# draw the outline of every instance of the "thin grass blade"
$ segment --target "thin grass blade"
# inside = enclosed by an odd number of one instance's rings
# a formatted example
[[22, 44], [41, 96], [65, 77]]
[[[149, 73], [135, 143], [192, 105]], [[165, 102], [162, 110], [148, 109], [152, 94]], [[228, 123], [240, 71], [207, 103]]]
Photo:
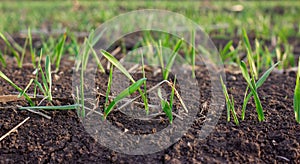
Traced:
[[111, 65], [109, 76], [108, 84], [106, 92], [105, 105], [104, 104], [105, 109], [108, 104], [109, 96], [111, 88], [112, 82], [113, 67], [113, 65]]
[[4, 58], [4, 56], [1, 50], [0, 51], [0, 61], [5, 69], [6, 65], [7, 67], [6, 60]]
[[[21, 92], [19, 93], [23, 92], [23, 90], [15, 84], [1, 71], [0, 72], [0, 77], [2, 78], [7, 82], [13, 87], [17, 90], [19, 91], [17, 92]], [[31, 106], [34, 106], [34, 104], [30, 97], [24, 92], [23, 96], [24, 96], [27, 101], [28, 101]]]
[[21, 107], [18, 109], [22, 110], [31, 109], [46, 110], [70, 110], [78, 108], [80, 105], [81, 104], [75, 104], [73, 105], [57, 106], [42, 106], [26, 107]]
[[183, 40], [184, 39], [180, 39], [175, 46], [175, 47], [168, 62], [164, 71], [163, 76], [164, 80], [167, 80], [168, 78], [169, 73], [177, 55], [177, 53], [179, 50], [182, 44]]
[[293, 99], [294, 106], [295, 118], [298, 124], [299, 122], [300, 124], [300, 60], [299, 58], [298, 65], [298, 69], [296, 83], [294, 94], [294, 101]]
[[127, 68], [124, 68], [122, 64], [113, 56], [111, 54], [104, 50], [101, 50], [101, 52], [108, 61], [110, 62], [117, 68], [129, 79], [134, 83], [135, 81], [133, 78], [126, 69]]

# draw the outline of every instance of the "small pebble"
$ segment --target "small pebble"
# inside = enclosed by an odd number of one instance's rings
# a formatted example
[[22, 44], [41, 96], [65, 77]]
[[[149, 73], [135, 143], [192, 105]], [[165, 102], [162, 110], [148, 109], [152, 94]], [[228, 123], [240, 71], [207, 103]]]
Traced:
[[236, 77], [234, 76], [230, 76], [229, 75], [228, 80], [232, 81], [236, 81]]

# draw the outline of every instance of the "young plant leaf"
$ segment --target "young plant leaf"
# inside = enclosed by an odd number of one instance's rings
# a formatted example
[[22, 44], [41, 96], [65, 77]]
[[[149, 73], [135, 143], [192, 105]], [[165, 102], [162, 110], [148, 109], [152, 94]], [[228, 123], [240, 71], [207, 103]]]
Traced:
[[18, 67], [22, 68], [20, 67], [22, 67], [22, 63], [21, 62], [19, 53], [15, 50], [8, 40], [5, 36], [5, 35], [0, 32], [0, 36], [3, 40], [9, 49], [12, 53], [15, 58], [16, 58]]
[[52, 92], [51, 94], [52, 90], [52, 82], [51, 69], [50, 58], [47, 54], [45, 62], [45, 72], [46, 82], [48, 86], [47, 94], [49, 101], [52, 101]]
[[139, 80], [134, 83], [124, 90], [118, 95], [115, 98], [108, 106], [105, 110], [104, 113], [104, 119], [106, 119], [106, 118], [111, 111], [112, 111], [114, 107], [119, 101], [128, 96], [132, 94], [137, 90], [139, 89], [142, 84], [143, 84], [146, 79], [147, 78], [143, 78]]
[[295, 89], [294, 94], [294, 98], [293, 102], [294, 106], [295, 120], [296, 118], [297, 123], [300, 123], [300, 60], [299, 58], [298, 65], [298, 69]]
[[169, 73], [172, 67], [174, 62], [177, 55], [177, 53], [179, 50], [183, 41], [183, 39], [180, 39], [175, 46], [175, 47], [170, 57], [170, 59], [169, 59], [165, 69], [163, 72], [163, 79], [166, 80], [167, 80]]
[[31, 85], [34, 80], [35, 79], [31, 79], [27, 86], [26, 87], [23, 91], [19, 93], [18, 98], [19, 98], [25, 94], [23, 93], [27, 93], [26, 92]]
[[113, 65], [111, 65], [109, 76], [108, 84], [106, 92], [106, 96], [105, 103], [104, 107], [106, 107], [104, 109], [106, 109], [107, 104], [108, 105], [109, 96], [111, 88], [112, 82], [113, 69]]
[[4, 58], [4, 56], [1, 50], [0, 51], [0, 61], [5, 69], [6, 65], [7, 66], [6, 62]]
[[103, 74], [105, 72], [105, 70], [102, 65], [98, 57], [96, 52], [93, 47], [89, 41], [87, 41], [89, 48], [92, 52], [92, 54], [94, 58], [95, 59], [98, 66], [98, 67]]
[[75, 109], [81, 105], [79, 104], [75, 104], [73, 105], [57, 106], [42, 106], [26, 107], [22, 107], [18, 108], [21, 110], [30, 109], [47, 110], [70, 110]]
[[165, 113], [169, 119], [170, 123], [171, 124], [172, 124], [173, 118], [172, 109], [168, 101], [162, 100], [161, 101], [162, 108]]
[[117, 68], [129, 79], [134, 83], [135, 81], [133, 78], [126, 69], [127, 68], [124, 68], [122, 64], [113, 56], [111, 54], [104, 50], [101, 50], [101, 52], [108, 61], [110, 62]]
[[54, 56], [56, 60], [55, 64], [56, 66], [56, 71], [58, 71], [60, 66], [61, 60], [61, 59], [63, 52], [65, 41], [67, 36], [65, 32], [64, 34], [60, 41], [56, 46], [54, 53], [55, 53]]
[[175, 76], [173, 84], [171, 93], [170, 98], [170, 107], [172, 110], [173, 106], [173, 101], [175, 92], [176, 80], [176, 76]]
[[227, 114], [227, 120], [229, 123], [230, 119], [230, 113], [231, 113], [234, 119], [235, 124], [238, 125], [239, 125], [239, 122], [236, 114], [234, 104], [234, 100], [232, 96], [231, 99], [230, 99], [226, 86], [223, 81], [222, 77], [220, 75], [220, 79], [222, 87], [226, 102]]
[[192, 63], [192, 78], [196, 78], [195, 71], [195, 63], [196, 55], [195, 48], [196, 50], [195, 45], [196, 40], [195, 35], [196, 32], [193, 30], [192, 33], [192, 61], [191, 59]]
[[162, 109], [165, 113], [168, 118], [169, 118], [170, 124], [172, 124], [173, 118], [172, 109], [171, 105], [172, 106], [168, 101], [164, 100], [161, 93], [161, 89], [159, 87], [158, 90], [158, 96], [161, 100], [161, 105]]
[[30, 97], [19, 87], [15, 84], [1, 71], [0, 72], [0, 77], [2, 78], [7, 82], [13, 87], [21, 93], [24, 92], [23, 95], [28, 102], [31, 106], [34, 106], [34, 104]]
[[33, 49], [32, 38], [31, 31], [29, 27], [28, 30], [28, 37], [29, 41], [28, 39], [29, 43], [30, 51], [33, 67], [34, 65], [34, 68], [36, 68], [35, 53]]

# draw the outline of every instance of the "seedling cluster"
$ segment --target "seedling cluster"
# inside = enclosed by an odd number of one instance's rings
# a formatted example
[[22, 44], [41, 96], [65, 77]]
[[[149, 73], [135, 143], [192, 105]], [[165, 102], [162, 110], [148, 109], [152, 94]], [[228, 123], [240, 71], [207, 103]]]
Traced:
[[[160, 100], [160, 105], [162, 110], [169, 119], [172, 124], [174, 112], [173, 113], [174, 96], [175, 94], [183, 108], [187, 111], [186, 107], [175, 88], [176, 77], [173, 82], [169, 78], [170, 72], [174, 64], [175, 59], [181, 50], [192, 68], [192, 77], [195, 78], [195, 58], [196, 53], [195, 46], [195, 32], [191, 31], [191, 41], [192, 45], [183, 44], [183, 39], [178, 39], [170, 56], [166, 58], [161, 48], [172, 44], [166, 40], [170, 39], [168, 35], [155, 42], [150, 32], [146, 32], [144, 40], [141, 44], [145, 46], [154, 45], [158, 57], [162, 75], [162, 82], [147, 91], [147, 78], [145, 73], [144, 54], [141, 54], [142, 62], [142, 70], [143, 76], [141, 79], [135, 80], [125, 67], [111, 54], [103, 49], [97, 52], [93, 48], [97, 41], [101, 38], [102, 34], [95, 36], [94, 31], [90, 33], [89, 37], [85, 39], [82, 55], [79, 55], [79, 46], [75, 39], [71, 37], [71, 45], [66, 44], [67, 33], [63, 34], [56, 44], [53, 40], [43, 44], [42, 48], [37, 56], [37, 50], [33, 47], [31, 31], [28, 28], [28, 36], [23, 47], [14, 42], [10, 36], [5, 34], [0, 33], [0, 36], [5, 43], [17, 62], [17, 65], [22, 69], [23, 60], [26, 53], [26, 48], [29, 47], [35, 78], [30, 80], [27, 86], [23, 89], [10, 80], [4, 73], [0, 71], [0, 76], [19, 92], [18, 98], [24, 96], [31, 107], [22, 107], [19, 109], [57, 109], [61, 110], [72, 109], [78, 109], [80, 116], [86, 117], [85, 106], [84, 85], [85, 79], [84, 74], [87, 69], [88, 61], [90, 54], [96, 63], [101, 73], [106, 73], [103, 65], [103, 61], [99, 59], [97, 53], [101, 53], [111, 66], [109, 72], [109, 78], [105, 98], [103, 119], [106, 119], [119, 102], [130, 96], [137, 91], [140, 95], [127, 102], [116, 110], [120, 110], [130, 103], [134, 102], [138, 97], [142, 98], [145, 111], [148, 115], [151, 105], [148, 101], [148, 93], [158, 88], [158, 96]], [[233, 41], [228, 42], [220, 52], [222, 60], [226, 63], [239, 65], [243, 76], [247, 85], [244, 95], [244, 100], [242, 106], [242, 110], [241, 119], [244, 121], [247, 105], [251, 97], [253, 97], [259, 122], [265, 119], [260, 97], [257, 91], [264, 83], [274, 68], [278, 66], [280, 70], [294, 63], [290, 53], [291, 49], [286, 46], [286, 50], [283, 54], [277, 45], [275, 48], [275, 56], [270, 53], [268, 47], [263, 49], [259, 41], [255, 39], [255, 49], [253, 50], [245, 29], [242, 33], [243, 42], [236, 48], [233, 47]], [[80, 71], [80, 86], [77, 88], [76, 101], [75, 105], [63, 106], [39, 106], [45, 100], [50, 102], [53, 100], [52, 91], [52, 74], [58, 72], [60, 68], [61, 60], [66, 49], [70, 52], [75, 53], [75, 59], [77, 60], [76, 71]], [[130, 80], [132, 84], [126, 88], [111, 100], [110, 95], [112, 83], [113, 69], [118, 69]], [[229, 95], [226, 87], [221, 76], [221, 82], [227, 105], [227, 118], [229, 122], [232, 114], [235, 123], [239, 125], [239, 121], [235, 107], [234, 97]], [[296, 121], [300, 122], [299, 109], [299, 101], [300, 97], [299, 84], [299, 71], [298, 69], [294, 99], [294, 106]], [[170, 94], [169, 100], [163, 98], [159, 86], [164, 83], [168, 83], [172, 90]], [[38, 105], [31, 99], [36, 97], [38, 88], [43, 94], [43, 99]], [[4, 54], [0, 50], [0, 61], [3, 67], [7, 66]], [[246, 58], [242, 60], [240, 56], [240, 50], [246, 50]], [[29, 96], [28, 90], [34, 84], [34, 91], [33, 96]], [[263, 70], [267, 70], [259, 79], [258, 76]], [[55, 71], [51, 70], [51, 65], [55, 66]], [[41, 64], [43, 60], [45, 64], [45, 68]], [[43, 53], [47, 54], [43, 59]]]

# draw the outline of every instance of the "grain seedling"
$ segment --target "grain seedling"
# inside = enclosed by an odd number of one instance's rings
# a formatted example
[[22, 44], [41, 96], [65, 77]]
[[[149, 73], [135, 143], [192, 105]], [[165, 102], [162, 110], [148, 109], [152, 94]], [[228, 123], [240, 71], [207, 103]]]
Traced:
[[[257, 87], [255, 81], [255, 75], [252, 73], [251, 76], [250, 78], [250, 76], [247, 69], [246, 64], [242, 61], [240, 65], [240, 66], [242, 73], [243, 76], [247, 83], [247, 88], [249, 87], [252, 94], [254, 98], [256, 109], [258, 115], [258, 119], [259, 121], [263, 121], [264, 119], [263, 106], [262, 108], [261, 102], [258, 95], [257, 91]], [[254, 71], [251, 71], [251, 66], [250, 68], [250, 72], [252, 72]]]
[[299, 58], [298, 64], [298, 68], [296, 80], [296, 84], [294, 92], [294, 98], [293, 102], [294, 106], [295, 120], [296, 118], [297, 123], [300, 123], [300, 60]]
[[56, 45], [51, 58], [51, 59], [54, 64], [54, 60], [55, 61], [55, 65], [56, 67], [55, 72], [57, 72], [59, 70], [62, 56], [64, 48], [64, 46], [66, 39], [67, 36], [65, 32], [64, 34], [60, 39], [58, 43], [57, 45], [56, 43]]
[[82, 57], [78, 56], [79, 60], [78, 58], [77, 63], [76, 71], [78, 71], [80, 67], [80, 65], [83, 70], [87, 69], [86, 68], [88, 63], [88, 59], [90, 54], [90, 51], [92, 51], [92, 54], [101, 72], [105, 72], [105, 71], [101, 63], [99, 58], [98, 57], [96, 52], [93, 48], [93, 47], [99, 40], [102, 36], [105, 31], [104, 29], [102, 32], [95, 37], [94, 31], [93, 31], [90, 33], [88, 38], [85, 38], [84, 44], [84, 47], [82, 51]]
[[32, 100], [24, 91], [24, 90], [19, 87], [14, 83], [1, 71], [0, 72], [0, 77], [2, 78], [7, 82], [14, 88], [19, 92], [24, 94], [23, 95], [27, 101], [30, 105], [30, 106], [34, 106], [34, 104]]
[[178, 52], [182, 44], [183, 40], [184, 39], [180, 39], [175, 46], [171, 55], [167, 62], [167, 64], [165, 68], [161, 68], [164, 70], [162, 70], [163, 74], [163, 79], [166, 80], [167, 80], [172, 67]]
[[196, 78], [195, 71], [195, 60], [196, 58], [195, 45], [196, 40], [195, 35], [195, 31], [192, 31], [192, 54], [191, 58], [192, 66], [192, 78]]
[[[144, 97], [144, 102], [145, 100], [144, 104], [147, 105], [147, 107], [144, 108], [148, 108], [148, 102], [147, 93], [147, 84], [146, 80], [145, 80], [143, 86], [144, 84], [144, 93], [143, 91]], [[143, 78], [145, 79], [146, 77], [145, 71], [144, 60], [143, 53], [141, 53], [142, 63], [142, 70]]]
[[19, 54], [17, 50], [14, 49], [14, 48], [8, 40], [6, 36], [2, 33], [0, 31], [0, 36], [3, 40], [7, 46], [8, 48], [11, 52], [15, 58], [17, 62], [18, 67], [21, 68], [22, 66], [22, 61]]
[[142, 84], [144, 84], [144, 81], [146, 81], [146, 78], [143, 78], [135, 82], [127, 88], [124, 90], [114, 98], [112, 102], [106, 107], [105, 108], [103, 118], [106, 119], [107, 115], [112, 111], [114, 107], [119, 101], [132, 94], [139, 89]]
[[31, 31], [29, 27], [28, 30], [28, 38], [30, 51], [32, 63], [34, 68], [36, 68], [36, 63], [35, 54], [35, 50], [33, 49], [32, 38]]
[[113, 69], [113, 65], [112, 64], [110, 69], [108, 83], [106, 93], [105, 101], [104, 108], [105, 111], [106, 107], [107, 105], [108, 107], [109, 96], [111, 88], [112, 82]]
[[236, 125], [239, 125], [239, 123], [235, 109], [234, 104], [234, 99], [232, 95], [231, 98], [229, 96], [226, 85], [225, 85], [221, 76], [220, 75], [221, 86], [222, 84], [223, 93], [225, 97], [226, 102], [227, 116], [227, 120], [229, 123], [230, 119], [230, 113], [232, 114], [234, 121]]
[[[275, 64], [265, 72], [255, 84], [255, 88], [257, 89], [263, 85], [263, 84], [266, 80], [272, 71], [280, 62], [278, 62]], [[247, 86], [244, 97], [243, 105], [242, 110], [242, 120], [244, 120], [245, 116], [245, 112], [247, 104], [249, 100], [253, 94], [251, 91], [248, 95], [249, 86]]]
[[229, 60], [229, 64], [239, 64], [239, 58], [237, 54], [238, 54], [238, 49], [234, 49], [233, 45], [233, 41], [232, 40], [228, 42], [220, 52], [221, 57], [223, 62], [227, 62], [225, 61]]
[[[122, 72], [133, 84], [136, 82], [130, 74], [122, 65], [116, 58], [106, 51], [104, 50], [99, 51], [101, 52], [106, 59]], [[142, 97], [145, 107], [145, 108], [147, 115], [149, 111], [148, 106], [148, 105], [145, 94], [147, 93], [143, 93], [143, 92], [139, 87], [138, 90], [140, 94]]]
[[250, 72], [251, 76], [255, 78], [255, 81], [258, 77], [258, 70], [255, 64], [254, 60], [251, 46], [249, 41], [248, 36], [244, 28], [243, 30], [243, 39], [247, 52], [247, 58], [250, 68]]
[[6, 61], [3, 54], [1, 50], [0, 51], [0, 62], [1, 62], [3, 67], [5, 68], [7, 66]]
[[173, 121], [173, 115], [172, 111], [173, 107], [173, 103], [175, 91], [176, 80], [176, 76], [174, 79], [174, 81], [171, 87], [172, 87], [172, 89], [169, 101], [168, 101], [164, 99], [163, 100], [162, 94], [160, 88], [158, 88], [158, 95], [161, 101], [161, 105], [162, 109], [165, 113], [169, 119], [171, 125]]
[[71, 105], [57, 106], [40, 106], [24, 107], [19, 107], [20, 110], [34, 109], [43, 110], [69, 110], [76, 109], [82, 105], [78, 104], [73, 104], [75, 105]]
[[[52, 82], [51, 69], [51, 65], [50, 56], [48, 55], [46, 56], [45, 63], [45, 70], [43, 71], [41, 64], [41, 60], [43, 55], [43, 51], [41, 49], [40, 55], [40, 59], [38, 65], [38, 69], [37, 67], [35, 74], [36, 72], [36, 78], [33, 80], [35, 84], [34, 95], [36, 94], [36, 87], [40, 87], [39, 88], [43, 93], [45, 97], [43, 98], [46, 99], [49, 101], [52, 101]], [[38, 76], [39, 72], [41, 73], [42, 81], [42, 83], [41, 84], [38, 80]]]

